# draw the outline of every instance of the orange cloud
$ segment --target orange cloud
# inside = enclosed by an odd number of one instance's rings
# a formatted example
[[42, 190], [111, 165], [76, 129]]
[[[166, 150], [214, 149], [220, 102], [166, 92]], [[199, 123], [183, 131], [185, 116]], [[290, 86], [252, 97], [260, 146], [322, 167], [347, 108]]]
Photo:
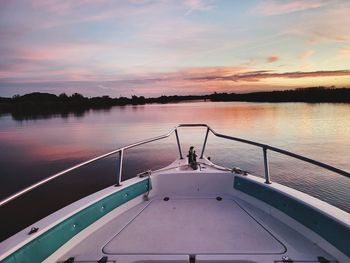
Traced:
[[275, 61], [279, 60], [279, 56], [275, 55], [271, 55], [273, 56], [269, 56], [267, 59], [267, 62], [270, 63], [277, 62]]
[[293, 72], [275, 73], [271, 71], [267, 70], [263, 70], [259, 71], [251, 71], [243, 73], [234, 74], [229, 76], [219, 76], [221, 75], [213, 76], [214, 75], [207, 76], [203, 76], [199, 78], [192, 78], [199, 80], [219, 80], [236, 81], [234, 82], [243, 81], [251, 81], [255, 82], [263, 79], [270, 78], [303, 78], [318, 77], [341, 76], [350, 76], [350, 70], [346, 70], [324, 71], [298, 72]]
[[350, 47], [343, 47], [339, 49], [337, 53], [337, 58], [339, 59], [350, 58]]
[[[302, 87], [303, 78], [310, 79], [315, 79], [315, 85], [320, 82], [318, 78], [350, 76], [350, 70], [324, 71], [290, 72], [277, 73], [269, 70], [252, 71], [242, 68], [231, 68], [227, 67], [221, 68], [191, 68], [176, 72], [153, 74], [143, 79], [138, 78], [120, 81], [119, 84], [128, 85], [129, 89], [137, 91], [137, 94], [170, 94], [165, 91], [164, 87], [168, 87], [172, 94], [192, 94], [205, 93], [217, 91], [233, 91], [237, 92], [263, 90], [270, 90], [276, 85], [281, 89], [288, 86]], [[297, 78], [302, 81], [295, 85], [290, 84], [292, 78], [295, 83]], [[277, 81], [272, 81], [273, 78]]]
[[309, 59], [315, 52], [314, 50], [310, 50], [306, 51], [300, 54], [299, 58], [303, 60]]

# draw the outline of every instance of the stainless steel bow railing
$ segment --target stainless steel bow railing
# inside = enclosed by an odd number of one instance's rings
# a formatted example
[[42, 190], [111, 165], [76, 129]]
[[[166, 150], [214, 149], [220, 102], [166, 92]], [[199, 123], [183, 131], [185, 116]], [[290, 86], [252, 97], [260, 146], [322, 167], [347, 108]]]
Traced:
[[178, 134], [178, 128], [183, 127], [206, 127], [207, 129], [201, 153], [200, 158], [203, 158], [208, 138], [209, 132], [210, 132], [217, 137], [240, 142], [247, 144], [256, 146], [262, 148], [264, 163], [265, 183], [270, 184], [271, 180], [269, 172], [269, 167], [267, 151], [269, 150], [304, 161], [350, 178], [350, 173], [324, 163], [288, 151], [264, 144], [236, 137], [226, 135], [215, 132], [211, 127], [206, 124], [180, 124], [173, 128], [166, 134], [131, 144], [94, 158], [81, 163], [57, 173], [30, 186], [0, 201], [0, 206], [2, 206], [30, 191], [69, 172], [117, 153], [119, 153], [119, 170], [117, 176], [117, 182], [116, 186], [120, 186], [121, 182], [123, 167], [124, 151], [141, 145], [164, 139], [175, 133], [180, 159], [183, 159], [183, 156], [180, 142]]

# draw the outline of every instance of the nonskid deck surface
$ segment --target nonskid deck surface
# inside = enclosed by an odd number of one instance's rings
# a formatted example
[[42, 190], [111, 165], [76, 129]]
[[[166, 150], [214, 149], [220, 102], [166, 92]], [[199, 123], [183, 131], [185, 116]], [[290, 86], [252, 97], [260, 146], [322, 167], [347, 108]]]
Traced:
[[285, 252], [285, 248], [275, 237], [259, 224], [233, 200], [223, 199], [219, 201], [214, 198], [181, 198], [173, 197], [166, 201], [162, 199], [154, 200], [133, 220], [123, 229], [112, 238], [103, 248], [104, 254], [238, 254], [277, 254]]
[[[319, 255], [330, 260], [334, 259], [317, 246], [281, 222], [236, 197], [228, 195], [222, 195], [222, 200], [217, 200], [216, 196], [170, 196], [164, 200], [164, 196], [151, 199], [132, 208], [115, 218], [81, 242], [67, 253], [62, 260], [73, 256], [77, 262], [90, 261], [95, 261], [105, 256], [110, 260], [121, 262], [144, 262], [143, 259], [158, 257], [165, 262], [169, 254], [174, 259], [178, 258], [182, 262], [180, 258], [191, 255], [196, 255], [197, 263], [201, 257], [231, 257], [239, 259], [252, 260], [251, 262], [272, 262], [276, 260], [281, 260], [283, 256], [287, 255], [293, 259], [316, 261]], [[216, 260], [211, 262], [220, 262]]]

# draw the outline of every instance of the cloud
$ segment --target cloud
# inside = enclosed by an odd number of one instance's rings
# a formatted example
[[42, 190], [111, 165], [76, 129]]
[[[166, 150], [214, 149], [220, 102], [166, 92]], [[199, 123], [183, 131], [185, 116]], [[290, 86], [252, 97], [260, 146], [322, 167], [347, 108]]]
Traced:
[[47, 0], [43, 1], [39, 0], [31, 0], [31, 5], [35, 8], [41, 9], [57, 14], [57, 13], [62, 14], [69, 12], [70, 12], [75, 9], [80, 9], [86, 7], [96, 6], [99, 5], [106, 4], [107, 0], [77, 0], [71, 1], [51, 0]]
[[311, 57], [315, 54], [315, 51], [313, 50], [308, 50], [299, 54], [299, 57], [298, 55], [300, 65], [299, 68], [303, 71], [310, 71], [315, 69], [315, 65], [312, 61]]
[[290, 1], [282, 1], [270, 0], [268, 1], [263, 1], [258, 4], [253, 10], [253, 14], [258, 14], [266, 16], [280, 15], [285, 14], [312, 9], [319, 8], [329, 4], [329, 1], [321, 0], [310, 0], [306, 1], [302, 0]]
[[299, 37], [305, 39], [307, 44], [316, 45], [322, 43], [342, 43], [350, 41], [350, 26], [349, 28], [350, 20], [350, 1], [340, 1], [328, 6], [321, 11], [323, 12], [314, 12], [306, 13], [300, 16], [300, 21], [296, 22], [289, 26], [284, 29], [284, 33], [289, 34], [292, 38]]
[[344, 59], [349, 60], [350, 58], [350, 46], [348, 47], [342, 47], [337, 50], [337, 52], [336, 59], [339, 60], [346, 60]]
[[206, 11], [212, 9], [213, 6], [209, 3], [202, 0], [184, 0], [184, 5], [187, 10], [186, 15], [189, 14], [194, 11]]
[[276, 73], [272, 71], [266, 70], [262, 70], [258, 71], [251, 71], [243, 73], [234, 74], [229, 76], [222, 76], [218, 75], [216, 76], [212, 75], [193, 78], [195, 80], [222, 80], [238, 82], [241, 81], [257, 82], [263, 79], [272, 78], [301, 78], [318, 77], [341, 76], [350, 76], [350, 70], [321, 71], [301, 72], [292, 72]]
[[275, 55], [272, 55], [268, 57], [267, 60], [268, 63], [272, 63], [277, 61], [278, 59], [279, 61], [279, 56]]
[[341, 48], [341, 52], [342, 51], [345, 53], [350, 54], [350, 45], [349, 47], [345, 47]]
[[[88, 92], [83, 88], [88, 87], [91, 92], [100, 93], [117, 91], [140, 90], [147, 92], [171, 93], [192, 91], [196, 92], [202, 89], [229, 89], [244, 85], [248, 86], [273, 84], [277, 86], [287, 83], [296, 87], [314, 79], [301, 79], [321, 70], [349, 69], [347, 48], [338, 49], [342, 46], [349, 47], [350, 35], [350, 2], [342, 0], [330, 1], [325, 0], [293, 1], [256, 1], [255, 14], [244, 12], [253, 4], [225, 2], [219, 4], [214, 0], [127, 0], [123, 1], [89, 0], [64, 1], [56, 0], [0, 1], [0, 84], [14, 87], [17, 82], [28, 86], [27, 91], [36, 90], [35, 82], [41, 90], [46, 85], [62, 90], [80, 86], [83, 94]], [[325, 71], [317, 72], [321, 76], [346, 73], [333, 73]], [[322, 78], [323, 83], [332, 82], [334, 78]], [[271, 15], [292, 13], [289, 17]], [[340, 62], [334, 60], [338, 54]], [[311, 12], [297, 12], [309, 9]], [[270, 69], [262, 72], [256, 69]], [[292, 74], [296, 69], [302, 72]], [[294, 80], [298, 75], [301, 81]], [[319, 43], [327, 45], [313, 46]], [[347, 78], [339, 77], [345, 82]], [[318, 58], [313, 50], [317, 51]]]
[[19, 48], [14, 56], [18, 58], [28, 60], [33, 62], [42, 60], [43, 61], [80, 61], [84, 58], [91, 56], [91, 54], [97, 53], [102, 51], [106, 52], [112, 50], [119, 47], [118, 45], [110, 45], [102, 43], [55, 43], [57, 44], [45, 45], [38, 45], [28, 46], [23, 48]]
[[299, 56], [300, 59], [303, 60], [309, 59], [311, 56], [315, 54], [315, 51], [313, 50], [308, 50], [306, 51], [301, 53]]
[[100, 84], [96, 86], [98, 87], [97, 88], [104, 90], [112, 90], [114, 89], [110, 87], [105, 85]]
[[[143, 95], [180, 94], [194, 94], [212, 92], [219, 90], [233, 91], [232, 89], [245, 86], [247, 92], [255, 86], [255, 90], [269, 90], [273, 84], [262, 80], [269, 79], [292, 79], [313, 78], [317, 79], [321, 77], [343, 77], [350, 76], [350, 70], [318, 71], [308, 71], [286, 72], [278, 73], [271, 70], [252, 70], [236, 67], [207, 67], [205, 68], [190, 68], [177, 71], [161, 73], [153, 73], [141, 75], [127, 75], [116, 77], [110, 76], [103, 81], [101, 76], [93, 72], [76, 72], [72, 71], [62, 72], [58, 72], [60, 78], [39, 82], [15, 82], [0, 80], [0, 87], [13, 87], [18, 86], [25, 87], [46, 88], [51, 87], [59, 93], [64, 92], [69, 93], [69, 89], [73, 89], [87, 95], [96, 94], [101, 95], [101, 91], [109, 95], [122, 94], [128, 96], [130, 95], [130, 91], [134, 90], [134, 94]], [[284, 81], [280, 80], [278, 86], [283, 87]], [[298, 84], [294, 87], [300, 87], [300, 82]], [[316, 79], [315, 86], [318, 83]]]
[[[77, 76], [78, 81], [66, 80], [63, 75], [59, 80], [43, 82], [7, 82], [0, 79], [0, 88], [2, 92], [2, 96], [12, 96], [15, 94], [23, 94], [31, 92], [32, 90], [59, 94], [63, 92], [70, 94], [74, 92], [78, 92], [88, 96], [95, 96], [108, 95], [112, 97], [119, 96], [129, 96], [134, 95], [153, 96], [181, 94], [181, 95], [192, 94], [208, 94], [216, 91], [223, 92], [241, 92], [264, 91], [278, 89], [280, 90], [313, 85], [336, 85], [348, 86], [346, 80], [350, 75], [350, 70], [320, 71], [290, 72], [277, 73], [270, 70], [251, 70], [239, 68], [230, 68], [211, 67], [207, 68], [191, 68], [165, 73], [154, 73], [147, 75], [140, 76], [136, 75], [131, 75], [103, 81], [93, 79], [99, 77], [92, 74], [90, 78], [84, 78], [81, 74]], [[321, 81], [320, 77], [333, 77], [331, 78], [339, 77], [338, 82]], [[273, 81], [273, 79], [278, 79], [278, 81]], [[302, 81], [295, 81], [299, 79]]]

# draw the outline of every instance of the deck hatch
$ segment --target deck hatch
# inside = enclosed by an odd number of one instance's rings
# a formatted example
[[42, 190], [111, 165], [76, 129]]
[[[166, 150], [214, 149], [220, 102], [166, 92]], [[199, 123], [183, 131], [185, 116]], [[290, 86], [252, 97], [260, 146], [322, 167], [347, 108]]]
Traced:
[[104, 253], [112, 255], [151, 254], [187, 254], [191, 255], [198, 254], [280, 254], [285, 252], [285, 247], [261, 225], [248, 214], [233, 200], [229, 198], [224, 198], [219, 202], [214, 198], [180, 198], [172, 197], [165, 203], [162, 198], [153, 200], [142, 212], [129, 223], [107, 243], [103, 249]]

